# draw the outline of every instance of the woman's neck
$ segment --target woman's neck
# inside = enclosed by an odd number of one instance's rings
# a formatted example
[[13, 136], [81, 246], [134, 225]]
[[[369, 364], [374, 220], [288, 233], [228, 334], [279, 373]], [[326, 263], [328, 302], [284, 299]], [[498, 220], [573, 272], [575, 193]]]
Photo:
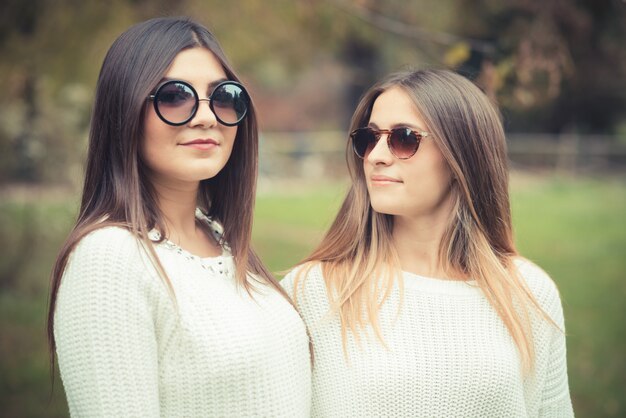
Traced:
[[429, 277], [455, 280], [466, 279], [465, 275], [458, 271], [451, 271], [445, 264], [445, 260], [440, 259], [440, 249], [443, 238], [450, 221], [450, 212], [441, 214], [417, 218], [411, 218], [395, 216], [392, 237], [402, 270]]
[[195, 211], [197, 204], [197, 195], [199, 185], [174, 185], [157, 181], [152, 183], [157, 193], [159, 208], [163, 215], [166, 229], [165, 233], [173, 242], [180, 243], [186, 237], [193, 237], [196, 233]]
[[222, 248], [200, 224], [196, 222], [195, 214], [199, 184], [195, 187], [177, 186], [155, 182], [153, 183], [157, 193], [159, 207], [164, 217], [166, 231], [164, 232], [168, 239], [189, 252], [201, 257], [213, 257], [222, 254]]

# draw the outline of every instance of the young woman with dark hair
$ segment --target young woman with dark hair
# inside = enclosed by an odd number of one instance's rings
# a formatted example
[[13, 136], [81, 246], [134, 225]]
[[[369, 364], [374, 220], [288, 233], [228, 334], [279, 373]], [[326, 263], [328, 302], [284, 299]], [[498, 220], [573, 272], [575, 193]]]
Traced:
[[71, 414], [77, 416], [307, 416], [310, 410], [310, 369], [308, 339], [304, 324], [287, 296], [250, 247], [257, 169], [258, 134], [254, 105], [226, 59], [215, 37], [204, 27], [186, 18], [159, 18], [136, 24], [120, 36], [108, 51], [99, 76], [91, 126], [85, 180], [78, 219], [58, 257], [52, 275], [48, 330], [52, 360], [56, 352]]
[[353, 116], [347, 158], [352, 184], [337, 217], [319, 247], [281, 282], [292, 296], [310, 331], [314, 352], [312, 415], [323, 417], [368, 416], [459, 417], [568, 417], [573, 415], [568, 386], [562, 308], [555, 284], [540, 268], [519, 256], [513, 242], [509, 201], [506, 144], [499, 113], [485, 95], [467, 79], [446, 70], [425, 70], [393, 74], [366, 91]]

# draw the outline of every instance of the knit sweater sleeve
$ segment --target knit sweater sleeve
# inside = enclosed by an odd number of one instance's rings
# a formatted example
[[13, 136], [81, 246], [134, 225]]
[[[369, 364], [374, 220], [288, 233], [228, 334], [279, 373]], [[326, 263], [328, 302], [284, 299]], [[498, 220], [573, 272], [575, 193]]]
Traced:
[[295, 270], [291, 270], [280, 282], [280, 284], [287, 293], [289, 297], [293, 300], [294, 298], [294, 286]]
[[54, 325], [58, 361], [71, 415], [92, 417], [159, 416], [159, 397], [156, 337], [151, 305], [154, 292], [150, 289], [147, 272], [137, 241], [129, 232], [119, 228], [103, 228], [88, 235], [81, 240], [71, 255], [59, 289]]
[[565, 418], [574, 416], [569, 389], [566, 356], [566, 337], [562, 304], [557, 287], [550, 277], [539, 267], [528, 261], [522, 261], [520, 267], [521, 272], [528, 280], [537, 298], [538, 302], [558, 327], [558, 329], [551, 324], [542, 322], [550, 331], [549, 349], [547, 353], [545, 376], [540, 402], [539, 416], [546, 418]]
[[570, 417], [574, 416], [569, 390], [566, 357], [566, 340], [562, 307], [558, 292], [554, 287], [554, 297], [550, 314], [561, 330], [553, 330], [546, 373], [546, 379], [542, 395], [540, 413], [540, 417], [560, 418]]
[[[311, 269], [320, 269], [319, 264], [315, 265], [299, 265], [292, 269], [280, 282], [280, 284], [295, 304], [296, 306], [301, 305], [302, 298], [306, 296], [304, 289], [304, 284], [310, 273]], [[296, 278], [298, 285], [296, 290]]]

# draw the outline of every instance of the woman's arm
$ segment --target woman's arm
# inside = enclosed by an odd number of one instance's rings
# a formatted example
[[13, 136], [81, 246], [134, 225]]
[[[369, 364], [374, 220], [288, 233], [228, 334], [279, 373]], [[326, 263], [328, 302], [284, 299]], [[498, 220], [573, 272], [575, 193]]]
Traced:
[[158, 360], [155, 327], [152, 315], [156, 292], [151, 291], [146, 268], [139, 251], [138, 242], [129, 232], [118, 228], [105, 228], [90, 234], [81, 241], [71, 256], [59, 290], [54, 326], [59, 365], [68, 403], [72, 416], [106, 417], [139, 416], [159, 416]]
[[560, 299], [558, 295], [558, 291], [554, 288], [555, 296], [552, 305], [551, 316], [560, 329], [553, 329], [546, 374], [541, 401], [540, 416], [553, 418], [562, 417], [573, 417], [574, 415], [569, 391], [566, 356], [566, 338], [564, 330], [564, 320], [562, 307]]

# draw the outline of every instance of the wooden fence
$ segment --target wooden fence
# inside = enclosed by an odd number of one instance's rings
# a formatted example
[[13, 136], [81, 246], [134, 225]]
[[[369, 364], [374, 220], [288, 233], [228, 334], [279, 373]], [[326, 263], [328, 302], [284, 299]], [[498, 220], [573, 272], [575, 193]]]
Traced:
[[[621, 172], [626, 172], [626, 138], [597, 135], [584, 136], [570, 135], [527, 134], [507, 134], [507, 142], [509, 158], [513, 169], [556, 171], [563, 174]], [[266, 132], [261, 135], [260, 156], [260, 175], [269, 178], [287, 177], [292, 178], [331, 178], [346, 176], [345, 157], [347, 134], [339, 131], [323, 131], [321, 132]]]

